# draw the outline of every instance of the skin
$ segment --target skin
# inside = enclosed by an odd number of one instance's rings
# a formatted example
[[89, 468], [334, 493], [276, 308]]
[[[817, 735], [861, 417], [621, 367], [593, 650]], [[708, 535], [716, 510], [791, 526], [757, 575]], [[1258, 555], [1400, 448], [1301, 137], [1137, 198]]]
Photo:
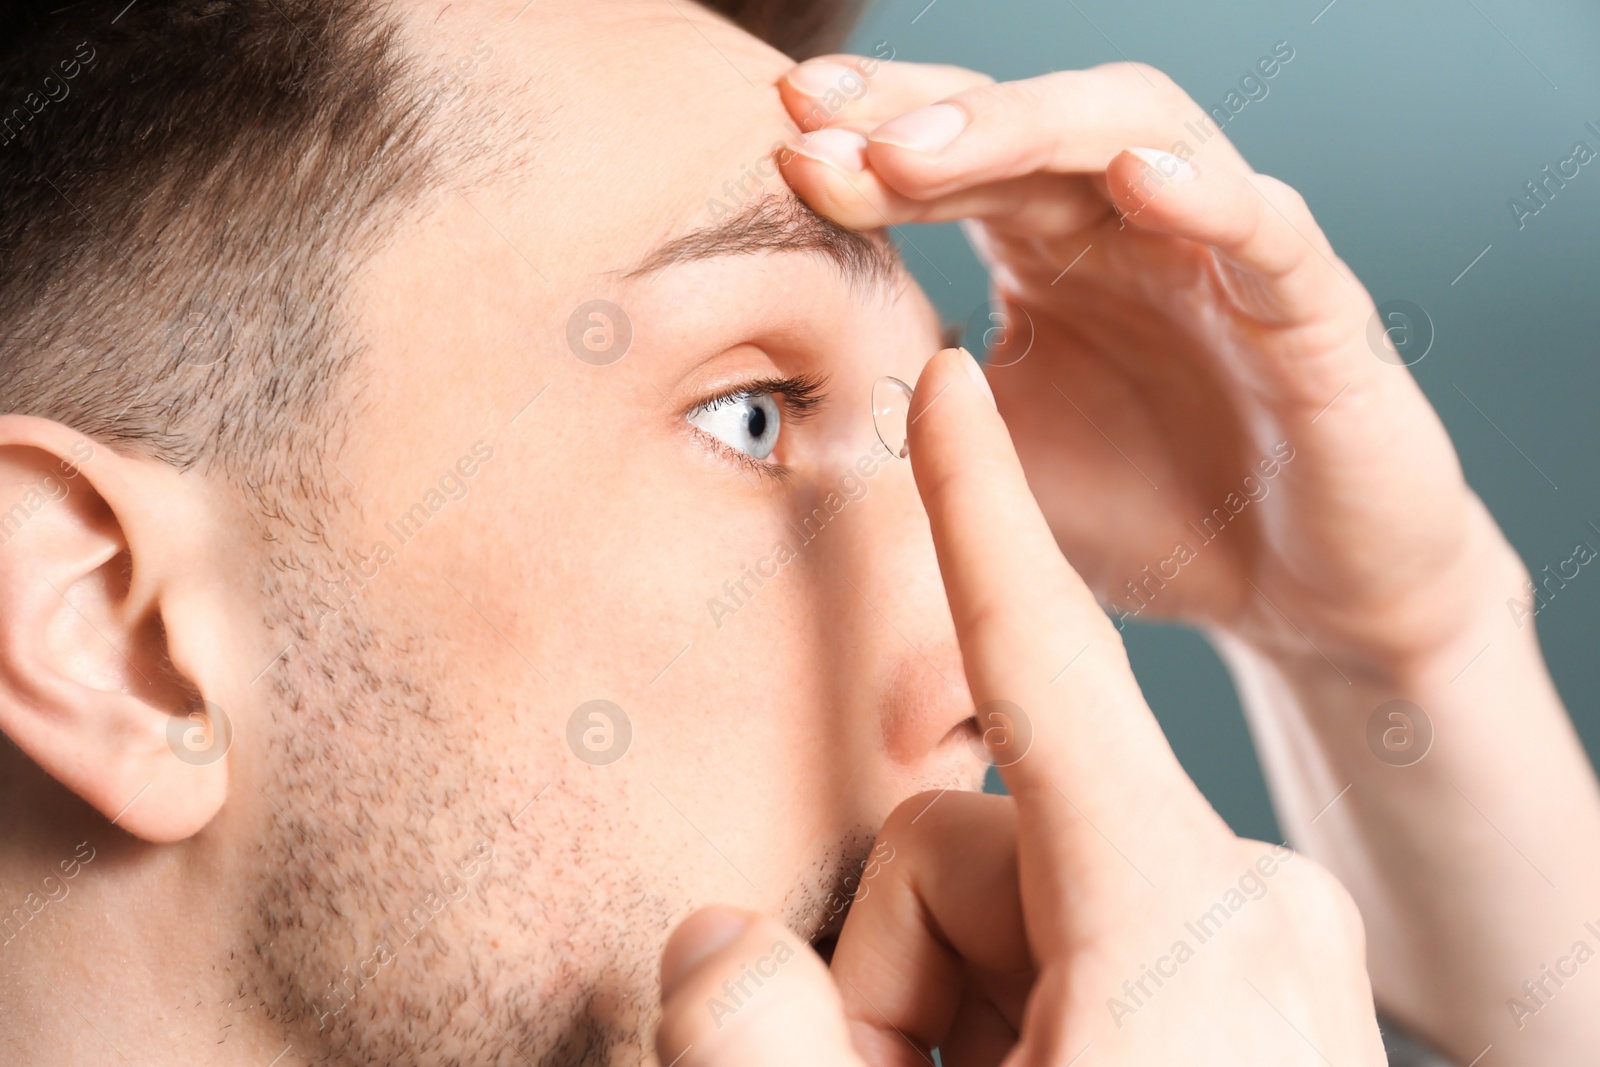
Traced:
[[[693, 1065], [837, 1063], [913, 1065], [935, 1046], [954, 1063], [1149, 1063], [1202, 1062], [1384, 1065], [1364, 963], [1359, 912], [1334, 878], [1305, 857], [1234, 837], [1184, 773], [1140, 695], [1112, 624], [1056, 547], [976, 364], [962, 350], [945, 350], [926, 369], [913, 404], [912, 450], [980, 717], [1011, 796], [937, 795], [915, 798], [895, 812], [880, 836], [878, 870], [851, 912], [829, 975], [802, 945], [783, 959], [783, 932], [768, 920], [715, 908], [695, 915], [675, 935], [664, 960], [659, 1059]], [[727, 1013], [705, 1009], [727, 995], [721, 982], [749, 968], [769, 979]], [[1064, 673], [1060, 666], [1076, 647], [1086, 653]]]
[[[691, 7], [551, 3], [518, 20], [517, 3], [408, 8], [410, 40], [441, 64], [490, 38], [496, 61], [477, 84], [506, 103], [504, 135], [545, 139], [511, 165], [438, 193], [365, 270], [351, 310], [370, 342], [371, 367], [349, 392], [351, 429], [330, 453], [326, 480], [354, 498], [329, 535], [349, 568], [479, 440], [494, 451], [454, 499], [318, 629], [309, 572], [336, 573], [318, 547], [262, 542], [273, 529], [230, 486], [96, 447], [86, 459], [70, 426], [0, 418], [9, 501], [71, 458], [73, 492], [36, 515], [0, 555], [8, 611], [4, 647], [5, 808], [22, 829], [3, 852], [5, 886], [32, 885], [93, 835], [96, 855], [26, 937], [6, 946], [0, 1004], [27, 1059], [102, 1063], [109, 1043], [131, 1060], [264, 1064], [283, 1050], [307, 1062], [635, 1062], [647, 1058], [657, 956], [673, 923], [713, 899], [811, 933], [895, 806], [921, 790], [976, 784], [971, 696], [992, 696], [1006, 657], [970, 693], [928, 515], [906, 464], [886, 464], [816, 542], [718, 626], [706, 604], [873, 449], [864, 397], [879, 374], [916, 381], [938, 338], [932, 310], [913, 285], [863, 286], [816, 252], [686, 262], [659, 276], [623, 276], [655, 244], [710, 221], [707, 203], [789, 131], [784, 57]], [[1417, 849], [1455, 796], [1413, 775], [1402, 798], [1363, 778], [1365, 805], [1327, 861], [1405, 945], [1455, 944], [1458, 979], [1484, 1004], [1512, 954], [1544, 943], [1494, 906], [1506, 884], [1478, 866], [1481, 849]], [[735, 380], [804, 370], [828, 374], [831, 401], [780, 443], [786, 482], [758, 476], [684, 427], [683, 409]], [[1278, 913], [1229, 961], [1277, 966], [1272, 987], [1316, 998], [1318, 1030], [1372, 1055], [1358, 922], [1323, 874], [1285, 898], [1317, 905], [1310, 931], [1336, 960], [1327, 983], [1306, 985], [1305, 954], [1277, 952]], [[1502, 692], [1536, 695], [1525, 753], [1507, 768], [1466, 760], [1498, 798], [1534, 764], [1581, 816], [1560, 830], [1588, 841], [1594, 788], [1532, 666], [1500, 660]], [[1349, 725], [1366, 719], [1317, 689], [1316, 665], [1258, 611], [1237, 645], [1296, 686], [1252, 703], [1260, 723]], [[1175, 875], [1232, 871], [1238, 848], [1171, 764], [1145, 822], [1179, 847]], [[1062, 501], [1109, 484], [1047, 478], [1048, 434], [1018, 430], [1018, 448], [1053, 535], [1098, 590], [1114, 567], [1070, 538]], [[1451, 644], [1437, 632], [1410, 650], [1336, 645], [1328, 612], [1267, 592], [1386, 690]], [[634, 346], [607, 368], [577, 360], [565, 341], [572, 309], [599, 296], [621, 305], [634, 326]], [[1025, 929], [1042, 974], [1120, 978], [1120, 966], [1084, 971], [1059, 898], [1032, 898], [1046, 941], [1002, 907], [997, 933]], [[618, 763], [595, 767], [567, 746], [568, 716], [597, 696], [626, 708], [634, 742]], [[185, 726], [198, 698], [226, 710], [234, 736], [225, 758], [197, 765], [174, 759], [168, 728]], [[328, 983], [363, 963], [419, 903], [429, 917], [318, 1029]], [[1057, 734], [1025, 775], [1071, 767], [1103, 805], [1115, 768]], [[1346, 535], [1321, 462], [1288, 529]], [[1416, 997], [1425, 1030], [1445, 1034], [1444, 997], [1374, 959], [1379, 995]], [[1408, 489], [1450, 473], [1436, 437], [1404, 480], [1374, 494], [1410, 516]], [[1581, 1035], [1577, 988], [1540, 1016], [1541, 1054]], [[1417, 585], [1436, 595], [1488, 558], [1463, 549]], [[1135, 960], [1154, 934], [1108, 925], [1110, 962]], [[1121, 889], [1104, 854], [1084, 868], [1103, 912]], [[1357, 597], [1342, 633], [1394, 635], [1424, 601], [1368, 630]], [[1006, 841], [990, 807], [946, 844]], [[1313, 762], [1372, 758], [1305, 728]], [[844, 202], [809, 183], [802, 158], [783, 177], [830, 215]], [[1063, 891], [1061, 857], [1093, 840], [1036, 832]], [[1404, 887], [1457, 892], [1460, 906], [1429, 917]], [[1187, 1004], [1188, 1017], [1229, 1028], [1231, 999]], [[900, 111], [962, 88], [932, 79], [901, 94]], [[1102, 681], [1125, 669], [1113, 641], [1083, 662]], [[1089, 188], [1137, 164], [1103, 145]], [[1018, 841], [965, 871], [1003, 879]], [[1231, 290], [1199, 280], [1194, 314], [1204, 319]], [[996, 378], [1003, 414], [1023, 424], [1028, 406]], [[1199, 500], [1233, 471], [1225, 455], [1193, 489]], [[849, 1025], [835, 1012], [804, 1015], [825, 1039]], [[1411, 408], [1351, 404], [1384, 428]], [[1448, 940], [1484, 918], [1507, 938]], [[1193, 617], [1238, 622], [1249, 614], [1226, 602]], [[1078, 591], [1062, 632], [1095, 617]], [[951, 862], [936, 849], [910, 849], [917, 870]], [[1123, 147], [1149, 132], [1132, 121], [1106, 135]], [[1372, 431], [1334, 412], [1342, 443]], [[597, 129], [618, 152], [600, 160], [587, 150]], [[1017, 561], [1044, 557], [1037, 528]], [[1347, 538], [1343, 562], [1372, 558]], [[1416, 820], [1408, 838], [1385, 811]], [[1122, 283], [1152, 265], [1130, 258]], [[110, 958], [126, 981], [100, 979]]]
[[[811, 932], [838, 918], [849, 878], [895, 805], [926, 789], [978, 787], [982, 775], [949, 610], [909, 463], [881, 457], [866, 398], [884, 373], [914, 381], [938, 342], [936, 314], [904, 273], [862, 281], [816, 250], [685, 261], [648, 277], [623, 276], [660, 243], [713, 223], [707, 202], [792, 131], [775, 84], [793, 61], [707, 13], [648, 3], [555, 3], [516, 16], [522, 3], [435, 4], [407, 11], [407, 40], [442, 66], [487, 40], [495, 53], [472, 87], [501, 108], [504, 136], [544, 139], [513, 166], [462, 177], [423, 204], [361, 273], [350, 311], [371, 353], [342, 405], [349, 427], [326, 455], [329, 492], [349, 497], [330, 525], [331, 548], [296, 541], [222, 480], [122, 454], [46, 420], [0, 416], [0, 503], [7, 509], [67, 459], [70, 491], [41, 509], [0, 550], [4, 637], [0, 722], [8, 739], [0, 796], [9, 823], [0, 868], [8, 909], [88, 840], [96, 855], [0, 954], [0, 1018], [16, 1062], [249, 1064], [284, 1063], [634, 1063], [648, 1058], [660, 953], [670, 928], [700, 904], [726, 899]], [[786, 475], [756, 474], [685, 421], [684, 410], [733, 383], [802, 371], [827, 377], [825, 404], [784, 429], [774, 456]], [[816, 537], [719, 624], [707, 605], [832, 494], [846, 501]], [[632, 320], [633, 345], [608, 367], [582, 361], [567, 344], [568, 317], [594, 298], [611, 299]], [[611, 765], [585, 763], [567, 743], [568, 717], [593, 698], [616, 702], [631, 722], [632, 745]], [[216, 728], [187, 718], [199, 697], [224, 710], [233, 730], [226, 756], [196, 765], [176, 759], [167, 732]], [[404, 545], [388, 528], [481, 444], [492, 452]], [[774, 170], [759, 192], [794, 200]], [[339, 563], [362, 578], [330, 591]], [[394, 557], [359, 570], [384, 539]], [[315, 598], [342, 606], [319, 622]]]
[[[1574, 979], [1600, 898], [1600, 807], [1594, 775], [1546, 672], [1529, 617], [1507, 610], [1525, 598], [1526, 570], [1469, 487], [1439, 422], [1396, 357], [1370, 338], [1373, 302], [1334, 255], [1298, 193], [1255, 172], [1215, 132], [1199, 150], [1187, 177], [1159, 151], [1196, 140], [1202, 112], [1160, 72], [1126, 64], [1002, 85], [960, 68], [883, 64], [838, 55], [811, 62], [786, 79], [786, 101], [800, 118], [849, 68], [858, 83], [805, 142], [784, 174], [818, 208], [851, 225], [960, 218], [991, 270], [997, 296], [1034, 325], [1027, 354], [1001, 344], [990, 379], [1033, 493], [1058, 545], [1113, 613], [1180, 619], [1205, 629], [1235, 673], [1289, 838], [1341, 878], [1363, 913], [1372, 983], [1381, 1004], [1462, 1064], [1490, 1050], [1519, 1063], [1572, 1063], [1600, 1040], [1597, 988]], [[1413, 761], [1369, 741], [1369, 724], [1393, 698], [1413, 702], [1434, 729], [1433, 747]], [[1015, 1043], [1023, 1060], [1041, 1053], [1008, 991], [981, 997], [1002, 1022], [979, 1046], [977, 1062], [991, 1062]], [[889, 938], [857, 912], [842, 935], [836, 962], [879, 959]], [[844, 1010], [858, 1028], [873, 1029], [884, 1014], [844, 985]], [[1044, 969], [1029, 1008], [1074, 1015]], [[1249, 511], [1221, 534], [1201, 537], [1195, 523], [1217, 506]], [[1027, 547], [991, 538], [971, 565], [996, 569]], [[920, 889], [925, 937], [950, 947], [933, 893]], [[968, 1021], [966, 1013], [921, 1019], [925, 1044]], [[988, 461], [960, 455], [930, 477], [939, 486]], [[1160, 828], [1105, 838], [1139, 855]], [[945, 130], [943, 144], [914, 143], [918, 117]], [[1002, 669], [1017, 677], [1040, 668], [1020, 649]], [[962, 633], [974, 693], [973, 650], [994, 640]], [[1028, 850], [1023, 843], [1009, 853], [1021, 868], [1026, 913]], [[1172, 574], [1175, 543], [1200, 547]], [[1054, 554], [1034, 546], [1033, 569], [1045, 573]], [[1127, 693], [1116, 704], [1137, 714], [1143, 703]], [[1244, 1008], [1225, 998], [1212, 1007], [1226, 1015]], [[1286, 921], [1277, 936], [1290, 942], [1300, 926]], [[1168, 561], [1164, 580], [1143, 569]]]

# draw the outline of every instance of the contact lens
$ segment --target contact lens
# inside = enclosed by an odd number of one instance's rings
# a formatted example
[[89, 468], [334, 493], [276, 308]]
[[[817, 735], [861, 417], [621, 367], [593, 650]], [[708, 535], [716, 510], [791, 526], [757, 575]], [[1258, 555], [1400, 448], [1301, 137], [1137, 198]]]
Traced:
[[913, 391], [906, 383], [892, 376], [884, 376], [875, 381], [872, 391], [872, 410], [874, 427], [881, 441], [898, 458], [906, 458], [908, 454], [908, 438], [909, 412]]

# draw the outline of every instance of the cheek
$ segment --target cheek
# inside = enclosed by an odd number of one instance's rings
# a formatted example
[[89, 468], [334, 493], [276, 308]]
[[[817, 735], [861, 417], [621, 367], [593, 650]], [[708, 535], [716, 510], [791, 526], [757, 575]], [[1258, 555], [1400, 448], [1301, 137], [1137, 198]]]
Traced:
[[[840, 737], [839, 701], [829, 684], [828, 656], [822, 642], [828, 621], [822, 612], [805, 608], [797, 598], [769, 586], [748, 606], [715, 633], [704, 629], [682, 655], [637, 697], [635, 749], [630, 762], [616, 765], [636, 783], [629, 793], [653, 799], [670, 798], [642, 811], [643, 832], [654, 840], [670, 842], [679, 857], [675, 867], [701, 901], [724, 899], [732, 891], [768, 913], [776, 912], [798, 876], [808, 848], [836, 837], [849, 820], [839, 813], [849, 807], [844, 783], [863, 777], [851, 773], [853, 746]], [[784, 892], [762, 898], [739, 875], [747, 876], [762, 893], [777, 884]]]
[[[559, 695], [551, 714], [569, 711], [587, 698], [644, 704], [666, 692], [689, 704], [700, 687], [710, 697], [742, 685], [757, 704], [789, 699], [798, 689], [787, 677], [749, 689], [751, 680], [805, 657], [793, 644], [820, 625], [807, 620], [806, 579], [797, 571], [797, 553], [779, 549], [795, 543], [781, 491], [672, 442], [628, 450], [631, 454], [583, 456], [570, 442], [530, 437], [527, 442], [508, 446], [482, 477], [500, 480], [475, 486], [468, 503], [492, 501], [456, 566], [465, 572], [449, 577], [505, 634], [502, 642], [453, 591], [460, 634], [487, 637], [473, 646], [507, 680], [533, 676], [524, 655]], [[696, 678], [696, 687], [677, 693], [679, 679]], [[541, 456], [579, 456], [553, 465]]]

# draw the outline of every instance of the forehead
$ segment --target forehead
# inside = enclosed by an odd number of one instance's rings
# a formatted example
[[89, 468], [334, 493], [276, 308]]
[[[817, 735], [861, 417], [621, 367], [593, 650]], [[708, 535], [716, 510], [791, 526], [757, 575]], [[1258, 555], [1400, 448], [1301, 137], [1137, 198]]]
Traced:
[[783, 191], [783, 182], [768, 160], [794, 127], [781, 105], [775, 82], [794, 62], [752, 35], [687, 0], [473, 0], [408, 8], [407, 33], [417, 48], [458, 91], [494, 115], [491, 138], [512, 164], [494, 169], [478, 189], [490, 224], [504, 218], [503, 236], [530, 244], [518, 251], [548, 280], [575, 273], [597, 274], [626, 268], [660, 242], [764, 194]]

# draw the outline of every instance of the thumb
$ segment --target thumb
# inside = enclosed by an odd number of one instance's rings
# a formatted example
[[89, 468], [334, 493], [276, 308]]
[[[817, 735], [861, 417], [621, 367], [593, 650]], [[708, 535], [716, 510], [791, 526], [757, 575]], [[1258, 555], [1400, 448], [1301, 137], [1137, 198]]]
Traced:
[[853, 1048], [838, 991], [825, 964], [806, 942], [776, 921], [750, 913], [709, 907], [689, 916], [670, 937], [662, 958], [662, 1019], [656, 1032], [656, 1052], [660, 1067], [864, 1067]]

